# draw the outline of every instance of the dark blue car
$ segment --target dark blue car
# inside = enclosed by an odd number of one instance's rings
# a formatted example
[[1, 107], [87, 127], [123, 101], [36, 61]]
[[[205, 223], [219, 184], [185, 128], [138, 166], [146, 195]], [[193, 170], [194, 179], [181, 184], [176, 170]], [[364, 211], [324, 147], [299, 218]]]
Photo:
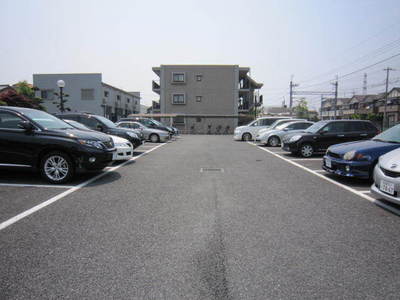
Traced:
[[400, 125], [397, 125], [381, 133], [370, 140], [353, 142], [334, 145], [328, 148], [323, 159], [323, 169], [329, 172], [341, 176], [368, 179], [372, 178], [374, 167], [380, 156], [400, 147]]

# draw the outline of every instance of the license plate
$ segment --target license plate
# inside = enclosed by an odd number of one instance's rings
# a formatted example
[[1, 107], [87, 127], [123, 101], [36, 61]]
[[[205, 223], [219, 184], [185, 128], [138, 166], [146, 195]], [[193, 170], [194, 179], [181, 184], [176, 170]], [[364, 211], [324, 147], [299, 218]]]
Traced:
[[381, 180], [380, 185], [380, 190], [389, 194], [394, 195], [394, 184], [383, 180]]
[[326, 157], [325, 162], [326, 167], [331, 168], [332, 168], [332, 166], [331, 159], [327, 158]]

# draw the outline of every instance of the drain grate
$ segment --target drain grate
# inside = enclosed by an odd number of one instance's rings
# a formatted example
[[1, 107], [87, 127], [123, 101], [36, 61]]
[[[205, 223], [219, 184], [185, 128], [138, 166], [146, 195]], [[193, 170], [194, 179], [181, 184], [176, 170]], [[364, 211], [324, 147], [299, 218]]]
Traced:
[[202, 168], [201, 167], [200, 172], [217, 172], [224, 173], [224, 169], [222, 168]]

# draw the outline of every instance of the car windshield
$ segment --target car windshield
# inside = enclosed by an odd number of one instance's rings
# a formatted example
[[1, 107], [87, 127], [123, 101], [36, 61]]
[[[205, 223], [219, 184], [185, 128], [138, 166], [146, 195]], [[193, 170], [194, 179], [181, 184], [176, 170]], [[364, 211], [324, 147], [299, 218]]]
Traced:
[[396, 125], [396, 126], [390, 128], [374, 137], [372, 140], [377, 141], [387, 142], [392, 143], [400, 143], [400, 125]]
[[327, 124], [327, 122], [321, 121], [319, 122], [318, 122], [309, 127], [305, 130], [305, 132], [312, 133], [317, 133], [321, 128]]
[[156, 125], [159, 126], [165, 126], [163, 124], [157, 121], [152, 119], [151, 122]]
[[87, 130], [91, 130], [91, 129], [80, 123], [76, 121], [72, 120], [64, 119], [64, 121], [76, 128], [78, 129]]
[[294, 120], [288, 119], [286, 120], [278, 120], [273, 123], [272, 124], [270, 127], [272, 129], [278, 129], [278, 126], [285, 125], [287, 124], [285, 123], [291, 122]]
[[26, 111], [23, 113], [33, 121], [38, 124], [42, 127], [46, 129], [73, 129], [74, 127], [60, 119], [48, 113], [42, 111], [36, 110], [29, 110], [31, 111]]
[[105, 125], [110, 128], [113, 128], [118, 127], [113, 122], [106, 118], [101, 116], [97, 116], [96, 114], [96, 118], [100, 121]]
[[280, 130], [281, 130], [289, 126], [289, 123], [282, 123], [284, 124], [280, 124], [275, 127], [275, 129]]

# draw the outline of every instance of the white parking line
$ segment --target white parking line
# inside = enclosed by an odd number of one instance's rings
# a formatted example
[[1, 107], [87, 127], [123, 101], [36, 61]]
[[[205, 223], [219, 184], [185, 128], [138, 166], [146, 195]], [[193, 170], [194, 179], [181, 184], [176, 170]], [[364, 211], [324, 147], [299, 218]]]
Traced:
[[[359, 191], [345, 185], [325, 176], [324, 175], [314, 171], [294, 161], [281, 156], [276, 154], [273, 152], [267, 149], [259, 147], [256, 147], [271, 154], [279, 158], [308, 172], [333, 184], [342, 188], [363, 198], [390, 211], [395, 214], [400, 216], [400, 210], [394, 208], [370, 196], [366, 195], [366, 191]], [[254, 146], [258, 146], [257, 145], [251, 142], [246, 142], [249, 144]]]
[[291, 159], [293, 158], [288, 158], [288, 160], [295, 161], [322, 161], [322, 158], [295, 158]]
[[0, 186], [13, 187], [29, 187], [46, 188], [56, 188], [69, 189], [74, 187], [75, 186], [57, 185], [51, 185], [33, 184], [22, 184], [4, 183], [0, 183]]
[[325, 173], [326, 171], [322, 169], [318, 169], [316, 170], [311, 170], [318, 173]]
[[138, 158], [151, 152], [166, 144], [161, 144], [135, 157], [134, 157], [127, 161], [121, 164], [111, 168], [107, 169], [102, 173], [90, 179], [59, 194], [19, 214], [1, 223], [0, 224], [0, 230], [2, 230], [9, 226], [30, 215], [51, 204], [78, 190], [99, 179], [104, 176], [108, 173], [114, 171], [127, 164], [131, 161], [138, 159]]

